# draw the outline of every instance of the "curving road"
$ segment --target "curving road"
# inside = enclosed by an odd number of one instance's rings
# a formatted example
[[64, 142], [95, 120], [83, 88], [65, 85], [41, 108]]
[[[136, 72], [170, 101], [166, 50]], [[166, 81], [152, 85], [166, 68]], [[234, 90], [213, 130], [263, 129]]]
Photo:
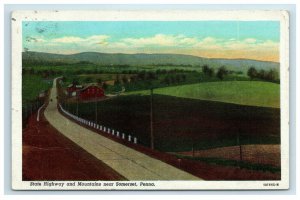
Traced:
[[45, 110], [44, 114], [49, 123], [65, 136], [85, 150], [109, 166], [117, 172], [129, 180], [201, 180], [201, 179], [156, 159], [150, 157], [144, 154], [118, 143], [100, 135], [77, 124], [60, 114], [57, 108], [57, 99], [56, 78], [53, 83], [53, 87], [51, 90], [50, 99], [52, 99]]

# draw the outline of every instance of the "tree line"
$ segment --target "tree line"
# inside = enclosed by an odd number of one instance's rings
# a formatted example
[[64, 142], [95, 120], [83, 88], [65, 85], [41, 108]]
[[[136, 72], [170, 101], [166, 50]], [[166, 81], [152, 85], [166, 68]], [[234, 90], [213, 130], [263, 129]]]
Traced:
[[271, 82], [277, 81], [279, 80], [277, 71], [273, 69], [268, 70], [268, 71], [262, 69], [260, 70], [256, 70], [253, 66], [248, 69], [247, 74], [251, 80], [256, 79], [260, 79], [268, 81], [273, 81]]
[[[279, 80], [278, 73], [275, 69], [265, 70], [264, 69], [258, 70], [254, 67], [252, 66], [248, 69], [247, 74], [247, 76], [252, 80], [257, 79], [274, 82], [278, 82]], [[210, 77], [214, 77], [214, 76], [221, 80], [223, 80], [225, 76], [231, 73], [233, 72], [228, 70], [227, 70], [225, 66], [222, 66], [216, 70], [218, 71], [216, 73], [212, 67], [211, 69], [208, 65], [204, 65], [203, 67], [202, 65], [202, 71], [206, 76]]]
[[207, 76], [211, 77], [215, 76], [221, 80], [223, 80], [225, 76], [229, 74], [229, 72], [226, 68], [225, 66], [220, 66], [222, 67], [218, 68], [217, 72], [215, 73], [213, 68], [211, 68], [207, 65], [204, 65], [202, 68], [202, 72]]

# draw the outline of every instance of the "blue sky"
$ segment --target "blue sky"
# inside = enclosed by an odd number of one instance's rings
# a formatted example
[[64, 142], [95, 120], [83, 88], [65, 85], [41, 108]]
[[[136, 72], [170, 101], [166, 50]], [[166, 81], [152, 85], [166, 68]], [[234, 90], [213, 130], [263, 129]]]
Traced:
[[[62, 53], [66, 54], [87, 51], [93, 51], [111, 53], [177, 53], [208, 57], [241, 58], [245, 58], [277, 61], [279, 56], [279, 48], [280, 28], [279, 22], [273, 21], [245, 21], [241, 22], [233, 21], [172, 21], [104, 21], [99, 22], [73, 21], [68, 22], [66, 21], [32, 21], [28, 22], [24, 21], [22, 30], [23, 36], [23, 47], [33, 51], [40, 51], [54, 53]], [[264, 55], [260, 54], [264, 51]]]

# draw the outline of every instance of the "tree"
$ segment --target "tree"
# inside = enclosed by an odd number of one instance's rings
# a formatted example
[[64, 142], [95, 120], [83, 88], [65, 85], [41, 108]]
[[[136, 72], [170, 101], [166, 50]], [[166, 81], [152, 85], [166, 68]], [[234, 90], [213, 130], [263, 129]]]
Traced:
[[217, 74], [216, 74], [219, 79], [222, 80], [224, 79], [224, 76], [228, 74], [228, 73], [227, 69], [223, 66], [219, 68]]
[[141, 80], [145, 80], [146, 72], [144, 71], [142, 71], [138, 73], [138, 79]]
[[270, 69], [266, 74], [266, 78], [265, 76], [266, 80], [270, 81], [274, 81], [276, 78], [276, 71], [274, 69]]
[[93, 69], [95, 70], [92, 70], [93, 74], [98, 74], [98, 70], [97, 69]]
[[184, 83], [186, 80], [186, 75], [184, 74], [182, 74], [182, 79]]
[[258, 78], [263, 79], [267, 78], [266, 77], [266, 73], [265, 70], [261, 69], [258, 74]]
[[250, 78], [253, 79], [254, 77], [264, 80], [273, 82], [274, 81], [278, 80], [278, 73], [275, 69], [271, 69], [268, 71], [264, 71], [266, 70], [262, 69], [258, 71], [254, 70], [256, 69], [252, 67], [250, 69], [249, 67], [248, 73], [247, 73]]
[[50, 70], [45, 70], [43, 73], [43, 78], [48, 78], [50, 74], [49, 71]]
[[105, 91], [108, 87], [108, 84], [105, 82], [103, 82], [102, 87]]
[[96, 81], [99, 86], [103, 85], [102, 84], [102, 79], [101, 78], [97, 78], [97, 80]]
[[167, 72], [167, 70], [163, 69], [162, 69], [160, 73], [162, 74], [166, 74]]
[[92, 82], [92, 78], [89, 76], [88, 76], [85, 78], [85, 82], [88, 83]]
[[128, 83], [128, 79], [127, 76], [124, 75], [122, 78], [122, 80], [123, 84], [124, 84]]
[[67, 78], [64, 76], [62, 76], [61, 80], [64, 82], [66, 82]]
[[250, 67], [248, 70], [247, 75], [251, 78], [249, 79], [253, 79], [256, 78], [258, 74], [257, 70], [253, 67]]
[[133, 83], [136, 81], [136, 76], [131, 76], [130, 78], [130, 82]]
[[158, 75], [159, 74], [161, 74], [161, 69], [157, 69], [155, 73]]
[[72, 83], [74, 85], [78, 85], [79, 83], [79, 82], [78, 78], [73, 78]]
[[172, 74], [170, 77], [172, 85], [173, 84], [177, 83], [176, 82], [176, 79]]
[[214, 70], [207, 65], [204, 65], [202, 68], [202, 72], [206, 75], [210, 77], [212, 77], [214, 73]]
[[168, 85], [170, 84], [170, 80], [169, 76], [165, 76], [164, 79], [164, 81], [162, 81]]
[[157, 78], [156, 77], [155, 73], [151, 72], [148, 72], [146, 76], [147, 81], [148, 80], [152, 80]]
[[118, 85], [120, 84], [120, 79], [118, 74], [116, 77], [115, 83], [113, 84]]
[[178, 74], [176, 76], [176, 82], [179, 83], [181, 82], [181, 76], [182, 75]]

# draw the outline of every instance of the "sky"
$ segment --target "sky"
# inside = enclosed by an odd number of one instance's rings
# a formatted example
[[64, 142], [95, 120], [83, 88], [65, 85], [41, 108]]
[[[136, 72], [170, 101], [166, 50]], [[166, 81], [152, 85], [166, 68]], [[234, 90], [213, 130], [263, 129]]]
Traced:
[[23, 45], [23, 50], [63, 54], [70, 54], [82, 52], [125, 53], [171, 53], [191, 55], [212, 58], [240, 58], [279, 62], [280, 25], [278, 21], [24, 21], [22, 25]]

